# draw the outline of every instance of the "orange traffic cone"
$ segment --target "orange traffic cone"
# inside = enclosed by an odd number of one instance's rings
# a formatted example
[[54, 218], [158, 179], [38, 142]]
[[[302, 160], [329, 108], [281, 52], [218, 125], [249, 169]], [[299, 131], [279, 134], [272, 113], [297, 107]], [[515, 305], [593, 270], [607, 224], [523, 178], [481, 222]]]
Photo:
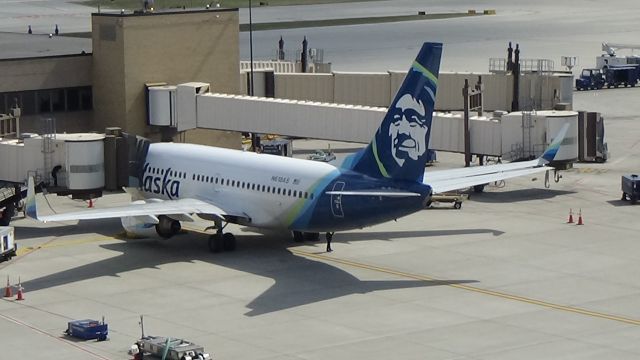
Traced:
[[24, 300], [23, 291], [24, 290], [21, 284], [20, 277], [19, 279], [19, 283], [17, 288], [18, 290], [17, 292], [17, 296], [16, 300], [20, 301]]
[[567, 223], [572, 224], [570, 223], [574, 223], [572, 209], [570, 209], [569, 218], [567, 222]]
[[12, 289], [10, 283], [9, 276], [7, 276], [7, 285], [5, 291], [4, 297], [12, 297]]
[[582, 216], [581, 211], [581, 210], [580, 208], [579, 215], [577, 225], [584, 225]]

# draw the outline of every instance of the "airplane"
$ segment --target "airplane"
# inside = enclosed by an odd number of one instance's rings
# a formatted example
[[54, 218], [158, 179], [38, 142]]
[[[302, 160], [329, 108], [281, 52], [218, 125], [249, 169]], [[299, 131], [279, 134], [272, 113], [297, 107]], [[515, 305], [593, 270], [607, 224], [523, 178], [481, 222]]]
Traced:
[[36, 206], [33, 177], [28, 178], [27, 216], [44, 222], [112, 218], [121, 218], [122, 225], [128, 235], [147, 237], [158, 235], [166, 239], [181, 231], [181, 222], [194, 222], [196, 216], [213, 222], [216, 233], [209, 236], [208, 247], [212, 252], [231, 251], [237, 247], [234, 235], [223, 230], [230, 223], [265, 229], [283, 229], [292, 232], [294, 241], [317, 240], [320, 233], [326, 233], [327, 252], [334, 232], [366, 227], [396, 219], [424, 209], [433, 193], [441, 193], [549, 170], [567, 132], [568, 124], [563, 127], [540, 158], [522, 162], [425, 172], [442, 49], [442, 43], [424, 43], [369, 145], [349, 156], [338, 166], [329, 163], [192, 144], [176, 143], [154, 143], [149, 145], [138, 179], [139, 187], [132, 194], [132, 204], [122, 206], [40, 216]]

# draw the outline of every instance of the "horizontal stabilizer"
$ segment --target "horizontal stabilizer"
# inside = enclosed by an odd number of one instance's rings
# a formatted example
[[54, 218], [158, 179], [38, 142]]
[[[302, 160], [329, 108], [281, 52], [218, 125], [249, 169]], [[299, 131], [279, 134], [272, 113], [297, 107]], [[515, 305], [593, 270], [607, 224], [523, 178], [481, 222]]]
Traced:
[[569, 128], [569, 124], [565, 124], [558, 132], [553, 140], [541, 157], [528, 161], [500, 164], [452, 169], [428, 172], [424, 173], [423, 183], [429, 185], [434, 193], [440, 193], [467, 188], [477, 185], [480, 185], [521, 176], [525, 176], [549, 170], [554, 168], [545, 166], [555, 160], [559, 150], [565, 139]]

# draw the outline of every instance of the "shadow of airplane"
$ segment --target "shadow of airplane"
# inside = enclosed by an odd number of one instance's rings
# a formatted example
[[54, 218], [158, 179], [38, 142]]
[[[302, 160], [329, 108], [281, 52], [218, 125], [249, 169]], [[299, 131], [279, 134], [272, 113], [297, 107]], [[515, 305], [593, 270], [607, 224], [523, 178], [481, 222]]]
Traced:
[[495, 192], [489, 191], [481, 193], [472, 193], [470, 197], [473, 201], [483, 203], [513, 203], [523, 201], [548, 199], [558, 196], [573, 194], [577, 192], [573, 191], [548, 189], [532, 188], [527, 189], [522, 189], [507, 191]]
[[105, 249], [122, 253], [113, 257], [23, 282], [23, 286], [30, 291], [36, 291], [105, 276], [112, 276], [143, 268], [158, 268], [163, 264], [200, 261], [273, 279], [275, 283], [245, 306], [249, 309], [245, 316], [255, 316], [354, 294], [362, 294], [377, 291], [477, 282], [473, 280], [452, 280], [430, 281], [408, 280], [361, 280], [347, 272], [328, 264], [292, 254], [287, 248], [289, 242], [281, 237], [267, 237], [260, 235], [241, 235], [237, 237], [241, 247], [237, 251], [220, 254], [212, 254], [205, 250], [206, 235], [191, 233], [180, 237], [177, 241], [160, 241], [151, 239], [131, 240], [115, 243], [99, 245]]
[[35, 220], [28, 220], [11, 223], [20, 238], [56, 237], [74, 235], [84, 235], [88, 233], [93, 233], [108, 236], [113, 236], [114, 229], [123, 229], [119, 218], [113, 219], [82, 220], [75, 224], [70, 224], [67, 222], [55, 222], [47, 223], [47, 226], [39, 227], [33, 225], [40, 224]]
[[339, 233], [338, 242], [349, 242], [374, 239], [379, 240], [385, 240], [390, 241], [399, 238], [431, 237], [446, 236], [462, 235], [483, 234], [491, 234], [494, 236], [499, 236], [505, 233], [501, 231], [490, 229], [453, 229], [451, 230], [431, 230], [401, 231], [379, 232], [352, 232]]
[[622, 200], [619, 199], [615, 200], [609, 200], [606, 202], [613, 206], [617, 207], [626, 206], [631, 206], [635, 204], [631, 204], [631, 202], [627, 200]]

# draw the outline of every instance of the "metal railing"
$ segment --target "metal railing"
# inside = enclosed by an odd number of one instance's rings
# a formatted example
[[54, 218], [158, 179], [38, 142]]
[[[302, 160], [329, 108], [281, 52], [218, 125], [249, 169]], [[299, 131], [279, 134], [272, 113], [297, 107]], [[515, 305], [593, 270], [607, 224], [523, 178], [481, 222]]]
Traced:
[[[545, 73], [554, 72], [554, 61], [549, 59], [520, 59], [520, 69], [521, 73], [532, 73], [530, 72]], [[503, 58], [489, 58], [489, 72], [494, 73], [505, 73], [507, 70], [507, 59]]]

